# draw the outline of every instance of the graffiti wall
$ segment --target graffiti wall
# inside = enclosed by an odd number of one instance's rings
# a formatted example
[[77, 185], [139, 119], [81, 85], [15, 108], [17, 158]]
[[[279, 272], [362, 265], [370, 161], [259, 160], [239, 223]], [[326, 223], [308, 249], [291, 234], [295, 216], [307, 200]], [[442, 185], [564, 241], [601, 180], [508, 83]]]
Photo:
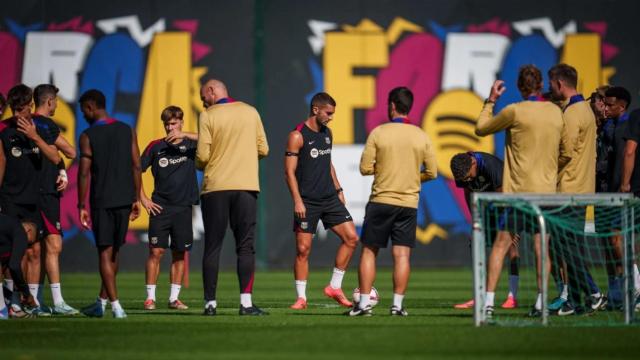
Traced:
[[[402, 85], [412, 88], [416, 97], [409, 119], [428, 133], [436, 146], [439, 178], [422, 186], [414, 264], [421, 266], [463, 265], [469, 262], [469, 214], [462, 192], [456, 189], [447, 163], [458, 152], [479, 150], [503, 156], [504, 134], [482, 138], [474, 136], [475, 120], [495, 78], [506, 80], [507, 92], [497, 104], [498, 109], [519, 100], [515, 82], [519, 66], [533, 62], [545, 72], [556, 62], [567, 62], [579, 70], [579, 90], [588, 96], [597, 86], [610, 83], [626, 86], [638, 101], [640, 78], [637, 68], [640, 52], [634, 42], [635, 31], [632, 15], [640, 9], [639, 5], [622, 1], [591, 3], [539, 1], [534, 4], [516, 4], [506, 1], [484, 1], [481, 8], [471, 2], [399, 1], [392, 2], [340, 1], [301, 2], [290, 0], [260, 1], [243, 0], [229, 4], [217, 1], [155, 2], [133, 4], [119, 0], [97, 5], [76, 1], [29, 1], [10, 6], [0, 21], [0, 91], [4, 94], [19, 81], [31, 86], [50, 81], [61, 89], [55, 118], [67, 139], [74, 143], [87, 125], [76, 102], [82, 91], [99, 88], [107, 95], [107, 110], [112, 116], [137, 128], [140, 148], [165, 134], [158, 115], [170, 103], [185, 108], [186, 127], [195, 131], [198, 112], [202, 110], [198, 87], [203, 79], [217, 77], [226, 82], [233, 97], [257, 106], [262, 115], [272, 153], [261, 165], [261, 189], [257, 252], [261, 266], [280, 267], [292, 265], [295, 250], [291, 230], [292, 204], [284, 181], [283, 156], [287, 133], [307, 116], [309, 98], [318, 91], [328, 91], [338, 102], [336, 116], [331, 124], [335, 141], [333, 161], [357, 227], [361, 225], [372, 179], [359, 175], [358, 164], [367, 133], [386, 120], [386, 95], [391, 88]], [[79, 230], [76, 206], [76, 163], [68, 162], [71, 183], [62, 200], [62, 226], [65, 232], [64, 266], [73, 271], [95, 267], [93, 258], [82, 255], [92, 252], [92, 233]], [[125, 268], [142, 269], [147, 239], [147, 216], [132, 223], [124, 256]], [[321, 229], [313, 246], [311, 265], [330, 266], [338, 243], [334, 236]], [[196, 239], [191, 266], [198, 266], [202, 249], [202, 224], [198, 207], [194, 209], [193, 223]], [[227, 266], [235, 264], [232, 239], [227, 240], [222, 259]], [[149, 174], [144, 175], [144, 187], [150, 193], [153, 183]], [[390, 262], [385, 254], [380, 261]]]

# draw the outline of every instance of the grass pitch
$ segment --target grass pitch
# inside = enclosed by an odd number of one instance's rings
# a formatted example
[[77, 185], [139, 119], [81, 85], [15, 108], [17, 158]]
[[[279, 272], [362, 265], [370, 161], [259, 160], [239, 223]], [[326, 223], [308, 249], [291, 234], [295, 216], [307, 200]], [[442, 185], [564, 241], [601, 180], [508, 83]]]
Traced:
[[[640, 354], [640, 326], [605, 326], [607, 321], [597, 322], [592, 319], [609, 319], [610, 315], [597, 315], [586, 320], [577, 317], [553, 322], [553, 326], [543, 328], [539, 326], [511, 327], [494, 326], [474, 328], [471, 310], [454, 310], [451, 305], [471, 298], [471, 275], [468, 270], [414, 270], [404, 305], [411, 315], [405, 319], [387, 316], [392, 294], [390, 271], [380, 271], [376, 285], [382, 297], [371, 318], [349, 318], [342, 315], [344, 310], [322, 295], [322, 289], [329, 280], [330, 270], [312, 270], [307, 293], [310, 308], [303, 311], [292, 311], [287, 308], [296, 299], [291, 272], [260, 271], [255, 276], [254, 303], [271, 313], [265, 317], [238, 317], [238, 285], [234, 271], [221, 273], [218, 294], [218, 317], [202, 317], [202, 291], [200, 274], [192, 273], [190, 287], [182, 290], [181, 299], [192, 308], [182, 313], [165, 309], [169, 290], [166, 273], [161, 275], [157, 291], [158, 310], [142, 311], [145, 294], [143, 273], [124, 273], [119, 275], [120, 299], [129, 317], [125, 320], [113, 320], [108, 306], [105, 318], [92, 319], [81, 316], [0, 321], [0, 359], [198, 359], [356, 359], [492, 358], [563, 358], [638, 358]], [[99, 279], [97, 274], [68, 274], [63, 274], [63, 294], [70, 305], [80, 307], [89, 304], [95, 297]], [[533, 295], [523, 292], [520, 309], [498, 312], [510, 320], [523, 319]], [[345, 292], [356, 286], [356, 271], [350, 270], [345, 278]], [[496, 303], [501, 302], [506, 293], [503, 288], [496, 297]], [[582, 323], [594, 324], [598, 326], [562, 326]], [[45, 297], [50, 304], [48, 289]]]

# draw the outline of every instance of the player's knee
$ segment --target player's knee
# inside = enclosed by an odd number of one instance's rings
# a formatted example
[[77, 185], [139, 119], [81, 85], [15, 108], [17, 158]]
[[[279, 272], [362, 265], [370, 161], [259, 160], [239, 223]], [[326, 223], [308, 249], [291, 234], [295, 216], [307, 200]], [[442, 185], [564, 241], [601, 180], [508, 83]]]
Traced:
[[150, 253], [150, 257], [154, 260], [159, 261], [164, 254], [165, 250], [166, 249], [160, 248], [151, 248]]
[[47, 255], [53, 255], [57, 256], [61, 253], [62, 249], [62, 242], [60, 241], [48, 241], [46, 245], [46, 249]]
[[298, 245], [297, 246], [297, 257], [300, 258], [308, 258], [308, 257], [310, 253], [310, 246], [305, 244], [300, 244]]
[[343, 239], [344, 244], [348, 247], [354, 249], [357, 247], [358, 241], [359, 240], [358, 235], [354, 232], [349, 234]]

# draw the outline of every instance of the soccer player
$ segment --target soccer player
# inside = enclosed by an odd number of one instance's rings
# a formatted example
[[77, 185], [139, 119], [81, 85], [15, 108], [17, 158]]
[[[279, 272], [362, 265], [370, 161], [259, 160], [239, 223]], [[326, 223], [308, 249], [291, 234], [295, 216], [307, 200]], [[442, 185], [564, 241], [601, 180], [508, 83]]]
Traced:
[[609, 155], [611, 154], [613, 146], [613, 134], [614, 126], [612, 119], [607, 119], [604, 114], [604, 103], [605, 93], [609, 86], [601, 86], [594, 91], [588, 100], [596, 118], [597, 129], [596, 148], [596, 192], [608, 192], [608, 169]]
[[[468, 206], [471, 211], [470, 195], [474, 192], [502, 192], [503, 161], [490, 154], [482, 152], [468, 152], [458, 154], [453, 157], [450, 165], [457, 187], [464, 189], [465, 197]], [[510, 261], [509, 293], [507, 298], [501, 307], [505, 309], [517, 308], [517, 294], [519, 279], [519, 271], [518, 267], [519, 255], [517, 244], [517, 234], [512, 235], [507, 231], [493, 229], [489, 234], [491, 239], [495, 233], [495, 240], [490, 258], [495, 259], [500, 256], [500, 265], [490, 263], [489, 267], [495, 266], [499, 270], [491, 273], [500, 276], [504, 255], [508, 250]], [[454, 306], [458, 309], [467, 309], [474, 307], [474, 299]], [[493, 219], [488, 222], [497, 228], [499, 224]], [[488, 291], [496, 292], [497, 278], [494, 285]]]
[[[79, 100], [82, 112], [90, 127], [83, 131], [80, 137], [80, 148], [81, 156], [78, 174], [78, 198], [79, 220], [84, 229], [93, 231], [98, 252], [101, 281], [100, 293], [96, 303], [82, 309], [83, 314], [92, 317], [103, 317], [107, 299], [111, 302], [112, 314], [114, 318], [126, 318], [126, 314], [118, 299], [116, 280], [120, 247], [124, 245], [129, 221], [135, 220], [139, 215], [139, 200], [141, 177], [140, 156], [135, 131], [126, 124], [109, 117], [105, 109], [106, 103], [105, 96], [99, 90], [91, 89], [82, 94]], [[91, 179], [90, 194], [91, 213], [86, 207], [85, 200], [89, 185], [88, 180], [89, 175]]]
[[[78, 314], [77, 310], [67, 305], [62, 296], [60, 280], [59, 258], [62, 248], [62, 233], [60, 225], [60, 196], [67, 186], [68, 182], [64, 161], [55, 164], [47, 159], [43, 159], [40, 175], [40, 202], [39, 206], [43, 224], [45, 252], [45, 268], [49, 281], [54, 305], [52, 309], [53, 314], [71, 315]], [[50, 117], [54, 116], [57, 106], [57, 98], [58, 88], [49, 84], [42, 84], [35, 87], [33, 93], [33, 99], [36, 107], [33, 116], [34, 121], [38, 129], [45, 133], [54, 140], [54, 146], [70, 159], [75, 159], [76, 151], [60, 133], [60, 129]], [[38, 255], [29, 265], [30, 271], [40, 274], [41, 259]], [[42, 295], [41, 284], [29, 284], [30, 288], [37, 287], [38, 296]], [[37, 298], [40, 303], [41, 298]]]
[[[607, 170], [608, 176], [607, 191], [612, 192], [623, 191], [623, 164], [625, 160], [625, 150], [630, 132], [630, 126], [628, 109], [631, 102], [631, 96], [628, 90], [619, 86], [612, 86], [606, 90], [604, 101], [604, 116], [612, 121], [611, 138], [611, 144]], [[622, 288], [623, 278], [622, 259], [623, 255], [622, 244], [622, 235], [616, 234], [607, 239], [606, 250], [608, 281], [608, 308], [619, 309], [622, 305]], [[600, 208], [596, 207], [596, 231], [603, 232], [618, 233], [620, 225], [620, 219], [616, 219], [612, 225], [611, 219], [602, 222], [603, 218], [607, 218], [606, 214], [601, 214]]]
[[[564, 164], [570, 159], [572, 149], [567, 141], [561, 109], [550, 102], [542, 101], [541, 92], [543, 86], [542, 75], [539, 69], [532, 65], [525, 65], [519, 71], [517, 85], [524, 101], [509, 105], [494, 117], [493, 112], [495, 103], [506, 90], [503, 80], [496, 80], [492, 86], [489, 97], [485, 102], [476, 124], [476, 135], [483, 136], [506, 130], [507, 136], [503, 182], [503, 193], [529, 192], [534, 193], [556, 193], [557, 177], [559, 163]], [[534, 245], [537, 261], [538, 296], [534, 306], [530, 312], [529, 316], [541, 316], [542, 298], [541, 292], [542, 286], [542, 256], [545, 256], [546, 274], [550, 273], [551, 263], [548, 252], [541, 254], [541, 237], [538, 232], [534, 237]], [[489, 318], [493, 315], [495, 293], [487, 291], [485, 312]], [[507, 230], [514, 232], [521, 231], [508, 214], [505, 218]], [[548, 242], [548, 236], [544, 241]]]
[[[596, 176], [594, 159], [596, 158], [596, 119], [590, 106], [577, 91], [578, 75], [576, 69], [566, 64], [559, 64], [552, 67], [548, 72], [550, 89], [552, 94], [552, 98], [563, 103], [563, 115], [568, 141], [572, 143], [574, 151], [570, 160], [559, 170], [558, 179], [558, 193], [585, 194], [594, 193]], [[549, 310], [558, 310], [558, 315], [581, 314], [584, 310], [581, 305], [581, 290], [587, 297], [588, 311], [595, 311], [603, 304], [604, 298], [595, 284], [584, 261], [584, 250], [575, 234], [570, 234], [566, 236], [560, 236], [552, 241], [560, 256], [562, 267], [567, 270], [569, 301], [565, 301], [559, 309], [555, 309], [551, 303]], [[581, 219], [586, 215], [584, 207], [566, 209], [565, 213], [571, 216], [577, 213]]]
[[211, 79], [201, 87], [201, 97], [205, 110], [201, 113], [199, 121], [199, 137], [196, 155], [196, 166], [204, 171], [201, 195], [201, 205], [205, 235], [205, 244], [203, 260], [203, 278], [205, 305], [204, 316], [215, 316], [217, 312], [216, 294], [219, 266], [219, 257], [227, 226], [230, 225], [236, 242], [237, 270], [240, 288], [240, 315], [265, 315], [266, 313], [252, 303], [252, 299], [255, 265], [255, 254], [254, 245], [257, 209], [257, 197], [259, 192], [258, 165], [260, 159], [268, 155], [268, 144], [260, 116], [254, 107], [229, 97], [226, 86], [219, 80]]
[[[37, 306], [37, 292], [40, 276], [40, 256], [41, 216], [38, 206], [39, 202], [40, 175], [39, 171], [42, 165], [43, 156], [57, 164], [61, 159], [57, 150], [53, 144], [55, 140], [36, 126], [31, 113], [32, 97], [32, 90], [25, 85], [21, 84], [13, 87], [8, 94], [8, 102], [14, 116], [0, 123], [0, 200], [0, 211], [5, 214], [34, 225], [37, 241], [31, 242], [25, 253], [26, 270], [25, 275], [33, 296], [36, 300]], [[51, 314], [39, 308], [34, 311], [40, 316]], [[37, 267], [27, 266], [36, 263]]]
[[152, 141], [145, 149], [141, 158], [142, 170], [146, 171], [150, 166], [154, 177], [154, 189], [151, 200], [147, 197], [142, 186], [140, 195], [141, 203], [149, 213], [149, 255], [146, 265], [146, 280], [147, 298], [143, 305], [146, 310], [156, 309], [156, 287], [160, 266], [160, 261], [166, 249], [171, 247], [172, 257], [170, 276], [171, 288], [168, 305], [169, 309], [184, 310], [189, 308], [179, 299], [185, 263], [185, 252], [190, 251], [193, 242], [192, 219], [192, 206], [198, 204], [198, 186], [195, 165], [195, 156], [198, 134], [182, 132], [184, 123], [182, 109], [176, 106], [169, 106], [161, 112], [161, 117], [167, 137]]
[[289, 308], [298, 310], [307, 308], [306, 288], [308, 275], [308, 261], [312, 240], [318, 223], [321, 219], [324, 227], [333, 231], [342, 241], [335, 258], [335, 265], [330, 283], [324, 289], [324, 294], [346, 307], [351, 307], [352, 303], [346, 298], [341, 288], [344, 275], [357, 244], [358, 238], [352, 218], [345, 206], [344, 194], [331, 161], [331, 153], [333, 140], [331, 131], [326, 125], [332, 120], [336, 105], [335, 101], [329, 94], [322, 92], [314, 95], [311, 101], [310, 116], [289, 134], [285, 156], [285, 166], [286, 180], [294, 202], [294, 231], [296, 235], [296, 258], [294, 268], [295, 285], [297, 293], [297, 301]]
[[0, 321], [9, 318], [11, 312], [11, 317], [27, 317], [29, 314], [21, 309], [29, 311], [37, 307], [37, 303], [31, 294], [25, 281], [21, 264], [24, 255], [29, 244], [37, 241], [36, 234], [36, 229], [33, 223], [23, 222], [22, 224], [15, 218], [0, 213], [0, 281], [2, 281], [3, 275], [6, 269], [10, 273], [15, 292], [22, 294], [22, 309], [17, 303], [12, 305], [18, 308], [18, 312], [14, 310], [9, 312], [5, 305], [4, 291], [0, 291]]
[[390, 314], [394, 316], [407, 316], [408, 312], [403, 307], [403, 301], [410, 274], [410, 252], [415, 245], [417, 222], [417, 207], [422, 182], [435, 179], [437, 175], [437, 169], [435, 153], [429, 136], [420, 128], [411, 124], [408, 118], [413, 102], [413, 93], [407, 87], [397, 87], [390, 91], [388, 98], [388, 114], [390, 122], [379, 126], [372, 130], [367, 139], [360, 163], [361, 175], [374, 175], [371, 196], [366, 208], [361, 238], [362, 248], [359, 270], [360, 301], [345, 315], [352, 316], [371, 316], [370, 292], [376, 276], [376, 258], [380, 248], [385, 248], [391, 239], [394, 263], [393, 280], [394, 294]]

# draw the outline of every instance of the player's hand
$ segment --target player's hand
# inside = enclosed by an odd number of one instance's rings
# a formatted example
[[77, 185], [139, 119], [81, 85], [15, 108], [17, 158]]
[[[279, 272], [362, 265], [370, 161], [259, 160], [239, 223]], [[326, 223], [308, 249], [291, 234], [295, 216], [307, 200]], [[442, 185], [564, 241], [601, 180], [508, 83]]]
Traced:
[[623, 182], [620, 187], [620, 192], [622, 192], [626, 193], [631, 191], [631, 188], [630, 183], [624, 184]]
[[296, 201], [294, 205], [294, 212], [297, 218], [302, 219], [306, 218], [306, 207], [305, 207], [303, 202], [301, 201]]
[[91, 230], [91, 225], [89, 211], [83, 208], [79, 210], [79, 216], [80, 222], [84, 230]]
[[512, 241], [512, 245], [517, 248], [519, 244], [520, 239], [520, 235], [516, 233], [512, 233], [511, 236]]
[[137, 201], [133, 203], [132, 206], [131, 212], [129, 218], [130, 221], [135, 221], [140, 215], [140, 203], [141, 202]]
[[169, 133], [165, 139], [168, 142], [172, 142], [176, 140], [181, 140], [185, 138], [185, 134], [179, 130], [175, 129], [170, 132]]
[[338, 196], [340, 201], [341, 201], [343, 205], [346, 205], [346, 200], [344, 196], [344, 192], [342, 191], [340, 192], [339, 192]]
[[32, 119], [27, 119], [23, 117], [18, 117], [17, 119], [18, 131], [22, 133], [30, 139], [33, 140], [37, 138], [38, 136], [37, 132], [36, 127]]
[[492, 86], [491, 91], [489, 96], [489, 100], [494, 102], [498, 100], [502, 94], [506, 91], [506, 87], [504, 85], [504, 81], [502, 80], [496, 80]]
[[56, 178], [57, 191], [61, 192], [63, 191], [67, 188], [68, 184], [68, 177], [65, 170], [60, 170], [57, 179]]
[[161, 206], [153, 202], [151, 199], [145, 197], [141, 199], [142, 206], [146, 209], [147, 213], [155, 216], [160, 214], [163, 209]]

